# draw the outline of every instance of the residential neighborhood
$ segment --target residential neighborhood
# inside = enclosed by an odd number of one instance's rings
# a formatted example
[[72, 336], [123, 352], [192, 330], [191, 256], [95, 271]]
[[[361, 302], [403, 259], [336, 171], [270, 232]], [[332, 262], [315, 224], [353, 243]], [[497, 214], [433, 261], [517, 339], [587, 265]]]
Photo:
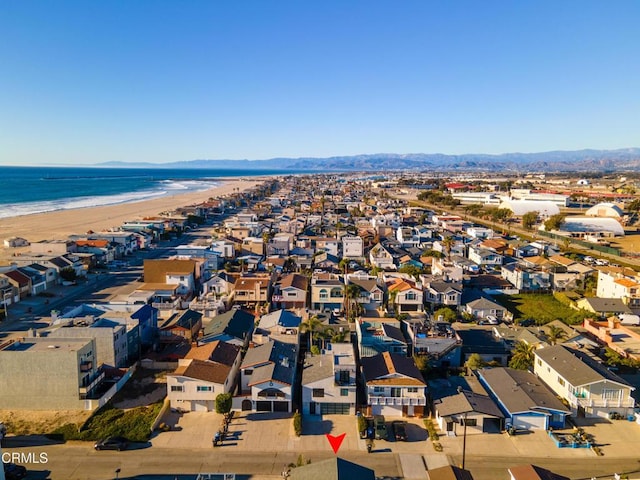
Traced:
[[[20, 249], [0, 271], [4, 326], [20, 313], [31, 326], [0, 339], [0, 411], [76, 410], [94, 416], [145, 397], [140, 406], [157, 405], [151, 442], [174, 441], [191, 418], [202, 418], [201, 425], [241, 421], [255, 429], [268, 428], [266, 419], [278, 419], [291, 426], [280, 440], [340, 433], [326, 424], [347, 425], [347, 434], [357, 437], [347, 447], [364, 452], [382, 449], [423, 458], [427, 468], [412, 478], [473, 478], [473, 472], [455, 467], [462, 438], [482, 438], [487, 443], [539, 437], [551, 453], [558, 450], [551, 433], [581, 431], [601, 422], [640, 433], [640, 418], [636, 404], [640, 356], [640, 275], [630, 266], [590, 258], [577, 247], [585, 235], [544, 234], [547, 221], [569, 202], [570, 195], [547, 195], [516, 187], [500, 207], [514, 219], [535, 212], [530, 238], [508, 232], [518, 227], [491, 228], [495, 204], [482, 195], [463, 195], [445, 178], [408, 179], [392, 173], [383, 181], [347, 174], [325, 176], [321, 186], [313, 176], [272, 177], [250, 190], [165, 212], [156, 217], [125, 222], [119, 230], [70, 236], [66, 241], [33, 242], [5, 239], [5, 247]], [[292, 469], [288, 478], [315, 478], [310, 465]], [[489, 191], [496, 186], [488, 179], [476, 179], [463, 185]], [[433, 206], [444, 198], [458, 208], [443, 211]], [[109, 295], [90, 296], [102, 290], [101, 281], [115, 286]], [[336, 468], [347, 471], [359, 469], [340, 459]], [[523, 471], [513, 468], [510, 478], [525, 478]], [[602, 452], [599, 446], [589, 449], [595, 460]], [[63, 297], [84, 292], [68, 305]], [[603, 237], [619, 235], [603, 226]]]

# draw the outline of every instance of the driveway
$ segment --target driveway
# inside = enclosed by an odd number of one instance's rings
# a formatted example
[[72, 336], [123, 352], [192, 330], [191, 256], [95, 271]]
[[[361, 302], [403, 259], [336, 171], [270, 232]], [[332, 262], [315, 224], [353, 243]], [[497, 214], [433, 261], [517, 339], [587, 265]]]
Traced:
[[191, 412], [182, 414], [174, 412], [171, 412], [166, 415], [164, 422], [171, 427], [171, 431], [158, 433], [151, 438], [151, 442], [153, 446], [162, 448], [183, 449], [212, 449], [212, 439], [216, 431], [218, 431], [222, 422], [223, 416], [213, 412]]

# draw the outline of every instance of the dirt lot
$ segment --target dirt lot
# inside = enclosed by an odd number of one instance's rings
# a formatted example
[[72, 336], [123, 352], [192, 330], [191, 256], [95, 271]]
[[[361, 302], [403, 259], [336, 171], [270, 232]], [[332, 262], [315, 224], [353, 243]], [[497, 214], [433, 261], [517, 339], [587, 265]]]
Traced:
[[49, 432], [60, 426], [68, 423], [83, 424], [89, 417], [92, 412], [84, 411], [20, 411], [0, 410], [0, 420], [6, 424], [9, 435], [22, 435], [41, 434]]

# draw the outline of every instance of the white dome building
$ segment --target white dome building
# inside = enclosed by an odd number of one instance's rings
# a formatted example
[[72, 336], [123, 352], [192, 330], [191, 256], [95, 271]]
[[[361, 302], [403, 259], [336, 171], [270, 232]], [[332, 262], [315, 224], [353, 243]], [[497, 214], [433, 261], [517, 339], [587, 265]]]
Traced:
[[513, 200], [505, 200], [500, 204], [498, 208], [503, 208], [511, 210], [516, 217], [520, 217], [529, 212], [538, 211], [540, 218], [546, 218], [560, 213], [559, 205], [551, 201], [521, 200]]
[[624, 214], [622, 209], [617, 205], [613, 203], [600, 203], [588, 209], [585, 213], [586, 216], [593, 217], [603, 217], [618, 218], [622, 218]]

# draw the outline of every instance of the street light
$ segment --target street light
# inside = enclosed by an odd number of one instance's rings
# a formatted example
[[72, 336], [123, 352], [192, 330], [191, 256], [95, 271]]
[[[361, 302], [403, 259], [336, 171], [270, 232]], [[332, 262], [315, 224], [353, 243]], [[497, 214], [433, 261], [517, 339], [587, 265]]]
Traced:
[[118, 480], [119, 476], [119, 474], [121, 471], [120, 467], [119, 469], [118, 467], [115, 471], [115, 480]]
[[5, 320], [9, 318], [8, 317], [7, 298], [11, 299], [11, 293], [4, 290], [3, 295], [4, 317]]

